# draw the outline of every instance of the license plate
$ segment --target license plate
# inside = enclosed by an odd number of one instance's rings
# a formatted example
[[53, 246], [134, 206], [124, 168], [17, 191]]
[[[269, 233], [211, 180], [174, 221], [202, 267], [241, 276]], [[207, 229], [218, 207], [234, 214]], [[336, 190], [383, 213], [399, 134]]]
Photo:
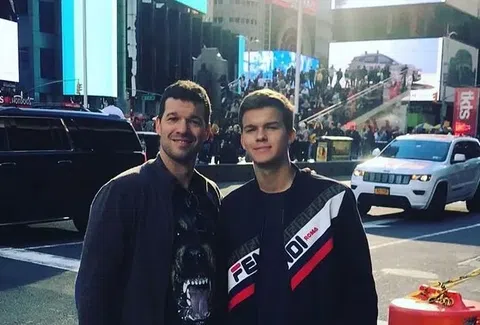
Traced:
[[385, 187], [375, 187], [374, 192], [377, 195], [390, 195], [390, 189]]

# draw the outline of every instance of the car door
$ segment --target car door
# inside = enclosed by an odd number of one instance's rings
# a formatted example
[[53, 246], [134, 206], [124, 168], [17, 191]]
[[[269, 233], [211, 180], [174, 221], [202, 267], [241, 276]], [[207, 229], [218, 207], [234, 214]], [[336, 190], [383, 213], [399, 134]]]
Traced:
[[0, 224], [7, 224], [16, 222], [20, 219], [16, 205], [16, 200], [20, 194], [19, 192], [18, 171], [14, 157], [13, 158], [14, 153], [10, 152], [8, 147], [7, 126], [7, 120], [0, 116], [0, 178], [1, 182], [0, 189]]
[[466, 144], [466, 159], [467, 157], [466, 165], [467, 183], [466, 198], [472, 197], [477, 188], [480, 177], [480, 147], [477, 141], [467, 141]]
[[456, 154], [463, 154], [467, 157], [466, 146], [466, 141], [459, 141], [454, 145], [450, 159], [450, 169], [448, 181], [450, 186], [449, 187], [449, 202], [452, 202], [460, 200], [464, 197], [468, 190], [468, 178], [470, 177], [466, 171], [467, 162], [461, 162], [455, 163], [454, 158]]
[[37, 117], [9, 117], [8, 134], [10, 150], [15, 153], [15, 162], [18, 169], [20, 192], [16, 207], [21, 211], [22, 221], [32, 222], [57, 219], [65, 216], [60, 213], [69, 196], [68, 190], [61, 185], [66, 183], [71, 175], [71, 162], [68, 142], [58, 134], [58, 130], [62, 125], [61, 119]]

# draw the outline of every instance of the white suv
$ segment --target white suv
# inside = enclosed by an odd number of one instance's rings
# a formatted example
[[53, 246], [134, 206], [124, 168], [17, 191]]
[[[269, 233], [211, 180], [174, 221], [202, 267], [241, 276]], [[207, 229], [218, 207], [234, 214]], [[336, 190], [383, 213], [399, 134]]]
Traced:
[[441, 219], [446, 204], [458, 201], [466, 201], [468, 210], [472, 212], [480, 212], [480, 193], [479, 189], [480, 169], [480, 144], [477, 139], [468, 137], [457, 137], [449, 135], [405, 135], [395, 139], [381, 151], [377, 149], [373, 151], [376, 157], [358, 165], [354, 171], [351, 180], [351, 187], [357, 199], [359, 211], [362, 215], [367, 214], [372, 206], [395, 207], [399, 208], [421, 210], [429, 217], [435, 219]]

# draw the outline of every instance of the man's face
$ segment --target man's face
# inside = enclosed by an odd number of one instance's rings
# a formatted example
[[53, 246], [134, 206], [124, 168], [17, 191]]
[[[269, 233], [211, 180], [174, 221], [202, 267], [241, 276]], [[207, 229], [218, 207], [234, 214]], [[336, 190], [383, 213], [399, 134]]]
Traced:
[[195, 159], [203, 144], [208, 137], [209, 127], [204, 119], [204, 107], [200, 105], [187, 101], [177, 100], [179, 99], [168, 98], [165, 103], [165, 110], [161, 119], [156, 119], [156, 130], [160, 137], [160, 148], [173, 160], [182, 163], [186, 163]]
[[273, 107], [264, 107], [266, 108], [255, 109], [247, 111], [243, 116], [242, 122], [244, 127], [242, 131], [241, 140], [242, 145], [252, 159], [255, 164], [265, 166], [277, 164], [288, 157], [288, 146], [295, 138], [295, 131], [288, 132], [283, 121], [282, 113], [277, 109]]

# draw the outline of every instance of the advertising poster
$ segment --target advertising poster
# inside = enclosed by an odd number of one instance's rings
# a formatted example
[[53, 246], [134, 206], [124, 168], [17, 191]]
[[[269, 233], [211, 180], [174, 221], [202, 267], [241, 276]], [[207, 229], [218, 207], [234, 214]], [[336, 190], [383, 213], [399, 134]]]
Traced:
[[476, 136], [477, 132], [478, 116], [479, 94], [479, 88], [470, 88], [455, 88], [455, 96], [453, 116], [453, 131], [455, 135], [463, 135]]
[[[254, 79], [261, 74], [261, 77], [267, 79], [272, 79], [273, 70], [278, 68], [285, 73], [289, 67], [295, 67], [296, 61], [296, 53], [288, 51], [250, 51], [250, 53], [244, 51], [243, 70], [247, 77], [247, 71], [250, 71], [250, 75], [250, 79]], [[301, 63], [302, 71], [308, 71], [312, 69], [316, 70], [318, 68], [320, 63], [318, 59], [302, 55], [301, 58]], [[249, 61], [250, 63], [250, 70], [248, 69]]]
[[[93, 96], [102, 96], [117, 97], [117, 55], [117, 0], [86, 0], [86, 22], [87, 27], [86, 36], [87, 58], [87, 94]], [[71, 0], [61, 0], [62, 43], [62, 68], [64, 81], [63, 86], [64, 95], [83, 95], [84, 86], [83, 34], [83, 1]], [[77, 93], [77, 84], [83, 85], [81, 92]]]
[[19, 54], [18, 43], [18, 23], [3, 19], [0, 19], [1, 44], [0, 47], [0, 80], [4, 81], [15, 82], [19, 82]]
[[327, 142], [318, 142], [316, 160], [318, 162], [325, 162], [327, 161], [328, 153], [328, 146]]
[[446, 0], [390, 0], [386, 1], [382, 0], [331, 0], [332, 9], [342, 9], [357, 8], [380, 7], [386, 6], [409, 5], [430, 3], [440, 3]]
[[442, 86], [442, 95], [445, 90], [445, 100], [448, 102], [453, 102], [455, 98], [455, 88], [466, 87], [471, 87], [476, 85], [478, 58], [478, 50], [475, 48], [449, 38], [444, 38], [443, 53], [443, 59]]
[[[408, 85], [411, 86], [410, 101], [428, 101], [437, 100], [439, 92], [441, 75], [442, 38], [428, 38], [426, 39], [413, 39], [366, 41], [345, 42], [331, 43], [329, 49], [329, 68], [333, 67], [337, 71], [341, 70], [344, 74], [346, 70], [349, 75], [362, 76], [372, 71], [376, 74], [388, 69], [391, 77], [399, 76], [402, 71], [408, 71], [407, 76]], [[345, 78], [339, 81], [341, 86], [345, 87]]]

